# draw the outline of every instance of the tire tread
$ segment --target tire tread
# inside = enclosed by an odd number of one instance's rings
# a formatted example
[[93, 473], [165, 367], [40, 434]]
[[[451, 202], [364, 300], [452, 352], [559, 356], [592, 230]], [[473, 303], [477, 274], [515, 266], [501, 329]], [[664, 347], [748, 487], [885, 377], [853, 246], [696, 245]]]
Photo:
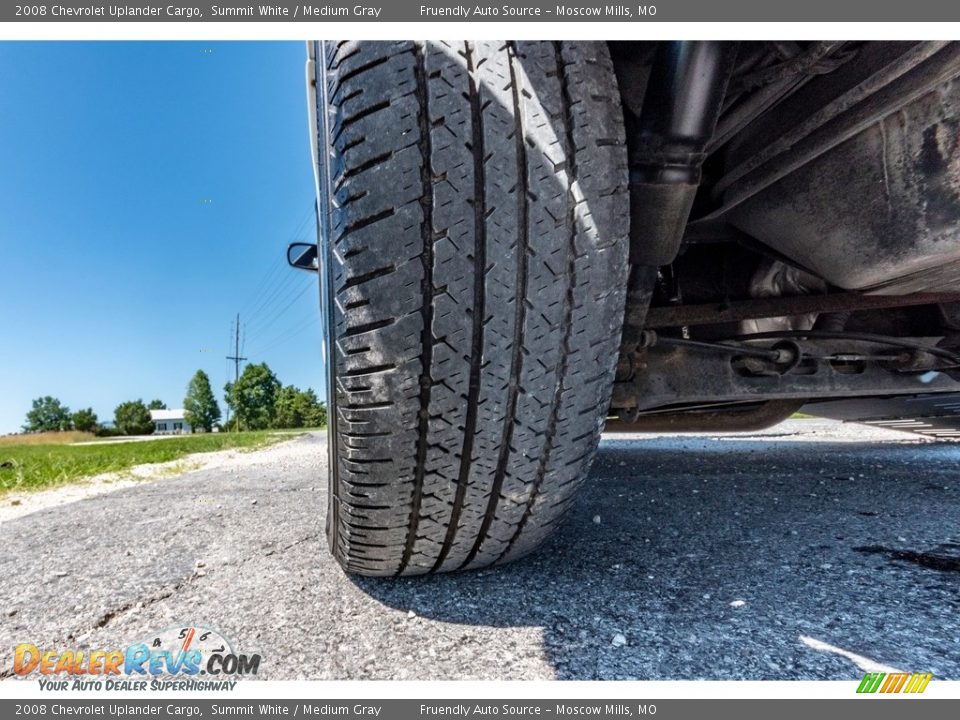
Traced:
[[336, 416], [332, 476], [338, 507], [331, 546], [346, 570], [364, 575], [408, 575], [476, 568], [516, 559], [536, 548], [558, 524], [589, 467], [605, 417], [622, 323], [627, 239], [626, 155], [619, 97], [606, 44], [586, 42], [450, 43], [325, 42], [331, 204], [325, 248], [334, 292], [328, 319], [335, 384], [329, 395]]

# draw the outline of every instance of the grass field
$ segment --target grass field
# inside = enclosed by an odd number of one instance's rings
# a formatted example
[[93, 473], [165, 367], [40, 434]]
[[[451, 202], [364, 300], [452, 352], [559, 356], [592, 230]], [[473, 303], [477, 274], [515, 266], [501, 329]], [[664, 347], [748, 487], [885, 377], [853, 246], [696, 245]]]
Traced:
[[[207, 452], [235, 448], [255, 449], [288, 439], [305, 431], [256, 431], [252, 432], [203, 434], [135, 441], [73, 444], [78, 440], [88, 440], [87, 434], [75, 433], [79, 436], [69, 440], [65, 437], [69, 433], [52, 433], [46, 442], [37, 442], [37, 436], [10, 436], [0, 441], [0, 496], [12, 490], [27, 490], [40, 489], [107, 472], [120, 472], [137, 465], [173, 461], [192, 453]], [[19, 443], [13, 441], [15, 437], [25, 440]]]
[[64, 432], [43, 432], [24, 434], [0, 436], [0, 447], [11, 445], [64, 444], [97, 440], [93, 433], [76, 431], [66, 431]]

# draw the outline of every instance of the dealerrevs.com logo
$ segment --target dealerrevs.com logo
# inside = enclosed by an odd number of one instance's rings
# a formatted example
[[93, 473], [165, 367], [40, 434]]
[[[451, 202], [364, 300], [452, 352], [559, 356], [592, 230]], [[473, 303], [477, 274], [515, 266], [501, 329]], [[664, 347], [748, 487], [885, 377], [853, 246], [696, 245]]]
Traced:
[[234, 650], [232, 644], [217, 631], [199, 625], [166, 628], [124, 648], [85, 649], [43, 649], [32, 643], [21, 643], [14, 647], [13, 674], [25, 678], [36, 676], [43, 690], [232, 690], [238, 679], [255, 676], [258, 672], [262, 656], [258, 653], [239, 653]]

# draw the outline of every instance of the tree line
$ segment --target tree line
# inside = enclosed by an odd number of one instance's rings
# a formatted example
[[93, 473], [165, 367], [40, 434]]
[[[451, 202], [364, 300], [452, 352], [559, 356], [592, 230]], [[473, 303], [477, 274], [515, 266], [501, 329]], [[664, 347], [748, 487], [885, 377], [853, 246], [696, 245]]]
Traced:
[[311, 388], [303, 390], [291, 385], [284, 386], [266, 363], [247, 365], [235, 383], [228, 382], [224, 387], [226, 403], [232, 414], [232, 420], [224, 425], [224, 429], [256, 430], [261, 429], [319, 427], [327, 424], [327, 412], [325, 403], [319, 400]]
[[[190, 380], [183, 402], [184, 418], [194, 431], [223, 431], [319, 427], [326, 424], [326, 407], [311, 388], [303, 390], [291, 385], [284, 386], [266, 363], [247, 365], [237, 381], [225, 385], [225, 401], [231, 415], [230, 420], [222, 422], [221, 409], [212, 390], [209, 377], [203, 370], [198, 370]], [[168, 409], [166, 404], [158, 399], [145, 403], [140, 399], [123, 402], [115, 408], [112, 428], [102, 424], [94, 411], [88, 407], [73, 412], [58, 399], [48, 395], [33, 400], [22, 429], [27, 433], [76, 430], [104, 435], [151, 435], [155, 427], [149, 411]]]

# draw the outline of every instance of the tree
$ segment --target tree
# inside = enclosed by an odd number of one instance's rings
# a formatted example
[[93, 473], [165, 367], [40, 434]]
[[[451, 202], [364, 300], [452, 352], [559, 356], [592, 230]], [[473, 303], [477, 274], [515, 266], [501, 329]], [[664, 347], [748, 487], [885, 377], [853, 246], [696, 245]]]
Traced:
[[324, 404], [318, 401], [316, 395], [312, 389], [300, 390], [294, 386], [286, 386], [281, 389], [276, 398], [273, 423], [274, 428], [291, 428], [318, 427], [326, 424], [326, 409]]
[[97, 429], [98, 423], [97, 415], [92, 411], [92, 407], [79, 410], [73, 414], [72, 418], [74, 429], [84, 432], [92, 432]]
[[298, 428], [303, 426], [303, 421], [299, 406], [298, 399], [300, 391], [292, 385], [284, 387], [278, 392], [275, 403], [273, 425], [276, 428]]
[[115, 410], [115, 425], [123, 435], [142, 435], [151, 434], [154, 430], [154, 425], [149, 410], [139, 398], [138, 400], [121, 403]]
[[69, 430], [72, 426], [70, 411], [68, 407], [62, 405], [59, 400], [50, 396], [46, 396], [32, 400], [32, 408], [26, 415], [27, 422], [22, 429], [27, 432], [44, 432]]
[[211, 431], [214, 424], [221, 418], [221, 412], [213, 393], [208, 375], [202, 369], [197, 371], [189, 383], [186, 396], [184, 400], [185, 419], [194, 429], [201, 428], [207, 432]]
[[303, 423], [302, 427], [321, 427], [326, 425], [327, 421], [327, 416], [325, 403], [319, 401], [312, 389], [308, 388], [300, 393], [299, 400], [301, 404], [301, 412], [303, 419]]
[[235, 383], [227, 383], [225, 387], [227, 402], [235, 416], [237, 422], [245, 429], [262, 429], [270, 427], [273, 422], [276, 398], [281, 388], [281, 384], [266, 363], [247, 365], [240, 377]]
[[164, 410], [168, 409], [167, 405], [162, 401], [158, 399], [154, 399], [146, 406], [150, 410]]

